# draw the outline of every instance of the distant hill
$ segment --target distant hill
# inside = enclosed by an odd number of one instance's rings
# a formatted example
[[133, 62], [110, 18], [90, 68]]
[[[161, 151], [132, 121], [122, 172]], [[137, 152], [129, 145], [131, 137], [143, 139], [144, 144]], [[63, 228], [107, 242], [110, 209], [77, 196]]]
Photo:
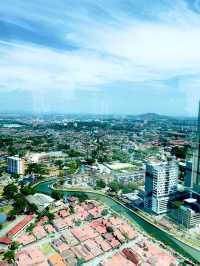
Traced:
[[144, 113], [146, 114], [141, 114], [134, 116], [138, 119], [147, 120], [153, 120], [164, 119], [168, 119], [173, 118], [175, 117], [171, 117], [166, 115], [162, 115], [155, 113]]
[[179, 116], [175, 116], [163, 115], [155, 113], [144, 113], [146, 114], [141, 114], [133, 116], [134, 118], [144, 120], [157, 120], [164, 119], [177, 120], [175, 119], [182, 120], [196, 120], [196, 118], [194, 117], [189, 117]]

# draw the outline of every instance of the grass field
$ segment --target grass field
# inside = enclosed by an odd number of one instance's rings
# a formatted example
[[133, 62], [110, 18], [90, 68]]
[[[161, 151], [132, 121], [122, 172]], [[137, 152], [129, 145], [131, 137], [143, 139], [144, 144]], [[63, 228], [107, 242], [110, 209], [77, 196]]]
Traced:
[[45, 256], [49, 256], [51, 254], [55, 252], [54, 249], [49, 245], [51, 244], [46, 243], [42, 245], [41, 248], [42, 252]]
[[1, 207], [0, 209], [0, 213], [5, 213], [6, 214], [12, 209], [13, 209], [12, 205], [8, 205], [4, 207]]
[[2, 198], [3, 190], [3, 186], [0, 186], [0, 200]]

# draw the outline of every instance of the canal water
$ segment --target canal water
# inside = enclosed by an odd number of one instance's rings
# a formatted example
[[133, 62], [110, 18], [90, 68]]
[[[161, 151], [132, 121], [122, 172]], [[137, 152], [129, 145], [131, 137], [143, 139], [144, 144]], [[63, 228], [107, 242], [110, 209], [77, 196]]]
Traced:
[[[111, 208], [111, 209], [119, 214], [124, 216], [133, 223], [137, 225], [141, 228], [147, 233], [165, 244], [166, 244], [184, 256], [191, 259], [197, 263], [200, 263], [200, 252], [197, 250], [189, 246], [178, 240], [171, 235], [166, 232], [163, 231], [144, 220], [125, 207], [119, 204], [113, 200], [109, 197], [102, 195], [100, 195], [94, 192], [71, 192], [61, 191], [66, 195], [77, 195], [84, 194], [88, 196], [88, 198], [96, 200], [101, 202], [105, 204]], [[53, 180], [50, 180], [52, 181], [43, 182], [35, 186], [35, 191], [48, 194], [50, 195], [52, 191], [51, 186], [51, 185], [57, 181]]]

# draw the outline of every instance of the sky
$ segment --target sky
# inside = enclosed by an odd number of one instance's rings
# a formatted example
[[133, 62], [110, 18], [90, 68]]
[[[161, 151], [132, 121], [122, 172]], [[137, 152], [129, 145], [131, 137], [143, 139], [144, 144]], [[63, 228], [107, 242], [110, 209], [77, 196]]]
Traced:
[[0, 112], [35, 112], [121, 114], [136, 114], [150, 112], [154, 112], [162, 114], [191, 116], [196, 115], [198, 102], [200, 97], [200, 0], [40, 0], [29, 1], [24, 0], [7, 0], [0, 3]]

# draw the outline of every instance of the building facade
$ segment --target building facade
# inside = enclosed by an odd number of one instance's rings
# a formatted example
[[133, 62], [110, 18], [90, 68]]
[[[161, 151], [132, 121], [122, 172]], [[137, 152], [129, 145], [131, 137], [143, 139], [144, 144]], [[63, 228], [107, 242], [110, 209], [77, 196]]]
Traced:
[[114, 179], [118, 181], [119, 182], [126, 184], [134, 182], [144, 182], [145, 174], [145, 170], [140, 170], [136, 171], [125, 173], [114, 174]]
[[14, 156], [12, 157], [8, 157], [7, 162], [8, 160], [8, 173], [13, 174], [23, 175], [24, 173], [24, 160], [18, 157], [19, 156]]
[[150, 162], [146, 164], [145, 187], [145, 199], [144, 204], [145, 208], [157, 214], [161, 214], [167, 212], [169, 204], [170, 198], [173, 194], [177, 192], [178, 176], [178, 166], [175, 160], [170, 160], [172, 161], [162, 162]]
[[179, 226], [183, 226], [188, 229], [195, 227], [200, 225], [200, 203], [194, 198], [186, 198], [188, 199], [180, 200], [176, 201], [172, 203], [172, 208], [170, 214], [171, 218], [172, 218], [176, 221]]
[[186, 161], [185, 172], [184, 182], [184, 186], [188, 188], [192, 188], [193, 187], [192, 176], [192, 161]]
[[195, 146], [195, 150], [193, 156], [193, 163], [192, 172], [193, 188], [195, 191], [200, 193], [200, 101], [199, 103], [199, 112], [198, 117], [197, 134], [197, 140]]
[[182, 225], [188, 229], [195, 227], [195, 226], [200, 224], [200, 213], [195, 211], [188, 207], [182, 206], [179, 208], [178, 215], [178, 223]]

